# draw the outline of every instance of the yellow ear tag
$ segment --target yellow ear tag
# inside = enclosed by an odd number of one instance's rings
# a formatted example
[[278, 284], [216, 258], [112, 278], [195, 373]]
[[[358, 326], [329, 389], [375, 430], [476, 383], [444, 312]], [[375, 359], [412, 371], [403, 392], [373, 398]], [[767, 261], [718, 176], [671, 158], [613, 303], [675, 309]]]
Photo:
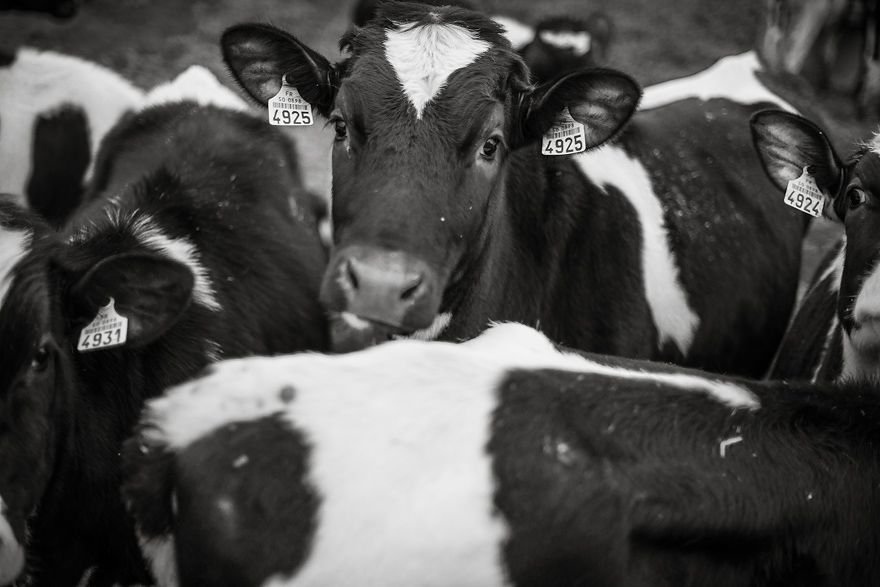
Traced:
[[83, 352], [109, 348], [123, 345], [127, 339], [128, 318], [120, 315], [115, 311], [115, 300], [111, 297], [108, 304], [100, 308], [95, 318], [81, 331], [77, 347], [78, 351]]
[[788, 182], [784, 200], [786, 204], [802, 212], [818, 218], [822, 216], [825, 203], [825, 197], [817, 185], [815, 180], [805, 166], [801, 176]]
[[269, 100], [268, 105], [269, 122], [273, 125], [280, 126], [307, 126], [312, 125], [314, 119], [312, 114], [311, 105], [302, 98], [295, 86], [283, 81], [282, 86], [278, 93]]
[[584, 125], [574, 120], [566, 106], [556, 123], [542, 136], [542, 154], [551, 156], [575, 154], [586, 151], [586, 138]]

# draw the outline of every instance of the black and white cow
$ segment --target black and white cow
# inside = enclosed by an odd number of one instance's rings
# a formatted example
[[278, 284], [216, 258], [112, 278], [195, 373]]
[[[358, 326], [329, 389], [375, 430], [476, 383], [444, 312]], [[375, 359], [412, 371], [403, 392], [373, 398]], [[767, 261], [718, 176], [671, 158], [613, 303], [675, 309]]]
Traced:
[[140, 107], [144, 96], [143, 92], [117, 74], [99, 65], [73, 56], [23, 47], [12, 54], [0, 54], [0, 191], [21, 196], [21, 202], [38, 211], [53, 224], [60, 225], [80, 202], [85, 179], [90, 175], [100, 140], [123, 115]]
[[[316, 297], [326, 260], [308, 204], [292, 209], [289, 198], [302, 184], [290, 139], [254, 116], [229, 109], [186, 101], [153, 106], [123, 120], [105, 138], [86, 203], [60, 234], [15, 209], [0, 210], [0, 448], [0, 499], [4, 500], [0, 528], [0, 583], [6, 583], [21, 570], [21, 547], [26, 545], [32, 584], [49, 586], [74, 585], [89, 568], [92, 585], [149, 583], [132, 524], [125, 514], [119, 491], [119, 449], [138, 418], [143, 402], [221, 358], [327, 348], [327, 322]], [[92, 334], [90, 330], [102, 307], [111, 303], [127, 323], [127, 333]], [[125, 344], [81, 352], [77, 349], [116, 342]]]
[[819, 127], [802, 117], [779, 111], [757, 113], [752, 123], [756, 147], [762, 158], [768, 175], [780, 189], [785, 190], [788, 182], [797, 178], [808, 167], [826, 200], [825, 209], [827, 217], [843, 222], [846, 239], [838, 244], [822, 264], [782, 344], [770, 376], [824, 380], [842, 377], [853, 379], [876, 379], [880, 374], [880, 239], [877, 235], [880, 228], [880, 134], [859, 148], [845, 162], [838, 156], [826, 135]]
[[461, 345], [402, 340], [340, 357], [308, 355], [222, 362], [205, 377], [175, 389], [150, 403], [138, 434], [126, 446], [124, 495], [139, 525], [167, 549], [157, 573], [161, 585], [286, 587], [348, 584], [395, 586], [684, 586], [872, 585], [880, 583], [880, 454], [880, 395], [873, 389], [854, 388], [847, 395], [832, 387], [724, 380], [701, 372], [629, 360], [561, 353], [543, 335], [522, 325], [505, 324]]
[[335, 348], [356, 348], [394, 333], [455, 340], [476, 336], [492, 319], [538, 324], [553, 340], [572, 347], [628, 356], [680, 361], [714, 370], [762, 375], [783, 332], [794, 300], [805, 221], [763, 192], [772, 189], [751, 146], [747, 121], [756, 106], [729, 100], [683, 100], [640, 113], [616, 143], [573, 156], [541, 156], [542, 137], [565, 110], [584, 127], [586, 147], [602, 144], [632, 116], [640, 91], [626, 75], [607, 70], [585, 70], [536, 89], [528, 84], [529, 73], [491, 20], [462, 9], [395, 3], [368, 25], [342, 39], [352, 55], [335, 66], [285, 32], [265, 25], [239, 25], [223, 35], [224, 59], [250, 96], [263, 103], [279, 90], [283, 76], [335, 127], [332, 210], [336, 244], [322, 288], [322, 303], [335, 315]]

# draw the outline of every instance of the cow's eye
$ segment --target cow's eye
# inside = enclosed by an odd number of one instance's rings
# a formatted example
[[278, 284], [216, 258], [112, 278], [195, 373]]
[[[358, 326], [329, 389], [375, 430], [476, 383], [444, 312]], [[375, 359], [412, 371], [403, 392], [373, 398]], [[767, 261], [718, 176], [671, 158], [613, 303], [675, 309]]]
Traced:
[[347, 136], [347, 127], [345, 122], [340, 119], [334, 120], [335, 140], [340, 141], [344, 140]]
[[485, 141], [481, 148], [480, 154], [483, 159], [488, 160], [493, 160], [495, 157], [500, 139], [496, 137], [491, 137]]
[[45, 370], [48, 365], [50, 356], [50, 350], [47, 344], [43, 343], [38, 347], [33, 356], [30, 367], [34, 372], [41, 372]]
[[864, 190], [857, 188], [852, 188], [847, 193], [847, 205], [850, 210], [858, 208], [867, 201], [867, 195]]

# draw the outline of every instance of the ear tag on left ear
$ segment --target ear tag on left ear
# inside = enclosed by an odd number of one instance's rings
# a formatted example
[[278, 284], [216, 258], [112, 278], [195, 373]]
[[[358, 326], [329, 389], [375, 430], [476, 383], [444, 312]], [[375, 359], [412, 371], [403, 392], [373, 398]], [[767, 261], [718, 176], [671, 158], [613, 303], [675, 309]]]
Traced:
[[556, 122], [542, 137], [542, 154], [550, 156], [576, 154], [586, 150], [586, 137], [584, 125], [576, 121], [570, 114], [567, 106]]
[[809, 172], [807, 167], [805, 167], [801, 176], [788, 182], [784, 200], [786, 204], [800, 211], [815, 217], [821, 217], [825, 203], [825, 197], [817, 185], [816, 181]]
[[113, 347], [123, 345], [127, 339], [128, 318], [122, 316], [115, 311], [115, 300], [111, 297], [108, 304], [100, 308], [96, 316], [81, 332], [77, 347], [78, 351], [83, 352]]
[[314, 119], [312, 114], [311, 105], [302, 98], [295, 86], [283, 81], [282, 86], [278, 93], [268, 101], [269, 124], [279, 126], [307, 126], [312, 125]]

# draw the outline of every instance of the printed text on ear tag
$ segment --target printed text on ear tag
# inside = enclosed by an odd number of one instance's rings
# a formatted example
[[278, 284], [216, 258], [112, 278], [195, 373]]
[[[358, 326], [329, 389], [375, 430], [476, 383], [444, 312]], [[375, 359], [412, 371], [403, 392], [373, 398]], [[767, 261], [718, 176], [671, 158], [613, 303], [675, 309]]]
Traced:
[[542, 137], [542, 154], [555, 156], [580, 153], [586, 150], [585, 126], [574, 120], [567, 107], [557, 121]]
[[313, 124], [311, 105], [302, 98], [295, 87], [283, 81], [282, 86], [278, 93], [268, 101], [269, 124], [280, 126], [308, 126]]
[[108, 304], [100, 308], [96, 316], [80, 333], [77, 350], [82, 352], [108, 348], [123, 345], [127, 339], [128, 318], [121, 316], [115, 311], [115, 300], [111, 297]]
[[805, 167], [802, 176], [788, 182], [784, 200], [786, 204], [805, 213], [818, 218], [822, 216], [825, 202], [825, 198], [821, 191], [818, 187], [814, 178], [809, 173]]

